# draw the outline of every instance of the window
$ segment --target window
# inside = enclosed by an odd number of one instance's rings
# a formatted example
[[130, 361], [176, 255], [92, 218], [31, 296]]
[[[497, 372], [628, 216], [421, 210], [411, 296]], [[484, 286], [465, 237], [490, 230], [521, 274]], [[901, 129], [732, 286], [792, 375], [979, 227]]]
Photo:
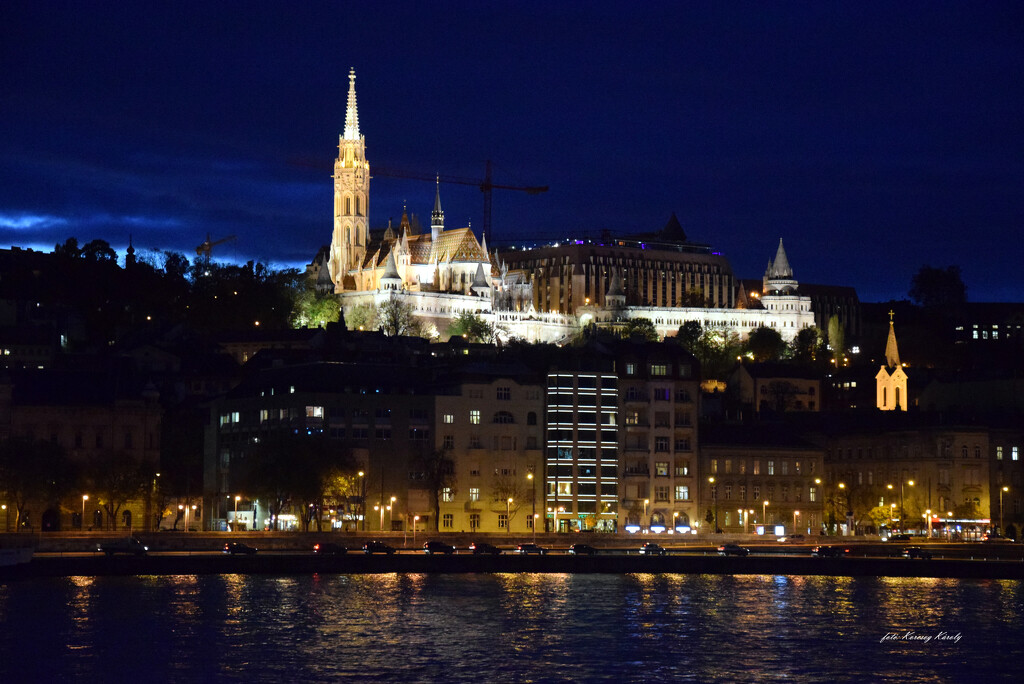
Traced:
[[760, 462], [758, 459], [754, 459], [753, 462], [753, 475], [759, 475], [760, 473]]
[[671, 392], [669, 388], [656, 388], [653, 390], [654, 400], [657, 401], [670, 401], [671, 397]]
[[469, 492], [470, 502], [476, 502], [480, 500], [480, 488], [470, 488]]
[[685, 485], [677, 485], [675, 488], [675, 500], [680, 501], [685, 501], [689, 500], [689, 486]]
[[773, 475], [775, 474], [774, 461], [772, 460], [768, 460], [767, 465], [767, 474], [769, 475]]
[[760, 490], [759, 486], [755, 485], [752, 489], [752, 498], [756, 501], [760, 499]]
[[690, 451], [690, 442], [688, 438], [679, 438], [675, 440], [675, 451]]
[[511, 391], [510, 387], [498, 387], [496, 390], [496, 396], [497, 400], [502, 400], [506, 401], [511, 400]]
[[675, 477], [682, 477], [689, 476], [689, 471], [688, 462], [684, 461], [676, 465], [675, 470]]
[[454, 421], [454, 415], [452, 414], [444, 414], [443, 417], [443, 422], [446, 424], [452, 424]]
[[808, 501], [813, 503], [817, 501], [817, 488], [813, 486], [809, 488], [809, 496]]
[[527, 529], [532, 530], [534, 525], [534, 520], [531, 516], [526, 519], [526, 525]]
[[632, 362], [627, 362], [625, 365], [625, 374], [630, 376], [636, 374], [636, 364]]
[[1001, 446], [997, 446], [996, 449], [996, 459], [1001, 461], [1002, 459], [1003, 461], [1003, 447]]
[[557, 482], [557, 497], [572, 497], [572, 482]]
[[668, 373], [668, 368], [666, 364], [650, 364], [650, 374], [653, 376], [666, 376]]
[[1017, 446], [1013, 446], [1012, 448], [1011, 446], [1011, 460], [1014, 461], [1018, 461], [1018, 448]]
[[781, 474], [784, 475], [788, 475], [788, 461], [783, 460], [780, 464], [781, 468]]
[[493, 418], [493, 422], [499, 424], [510, 424], [514, 423], [513, 415], [509, 412], [505, 411], [500, 411], [495, 413]]
[[655, 463], [655, 477], [669, 477], [669, 466], [668, 462], [660, 461]]
[[454, 436], [452, 435], [444, 435], [443, 440], [443, 449], [454, 449], [455, 445]]
[[430, 437], [430, 432], [428, 429], [420, 427], [411, 427], [409, 430], [409, 439], [412, 441], [427, 441]]
[[689, 391], [685, 389], [678, 389], [676, 392], [676, 402], [679, 403], [689, 402], [691, 400], [690, 397]]
[[730, 485], [725, 485], [724, 488], [724, 498], [727, 499], [731, 499], [732, 497], [732, 486]]
[[471, 530], [477, 530], [480, 526], [480, 515], [475, 513], [469, 515], [470, 522], [470, 526]]
[[478, 449], [482, 448], [481, 439], [479, 435], [471, 435], [469, 438], [469, 449]]
[[500, 513], [498, 516], [498, 529], [504, 529], [508, 528], [508, 515], [504, 513]]
[[665, 485], [666, 486], [655, 486], [655, 502], [668, 502], [669, 498], [669, 486]]
[[718, 474], [718, 459], [710, 459], [710, 470], [712, 474]]
[[480, 424], [481, 420], [481, 414], [480, 410], [470, 410], [470, 423], [476, 425]]
[[375, 429], [375, 435], [376, 439], [381, 440], [391, 440], [391, 427], [379, 427]]
[[379, 420], [390, 420], [391, 416], [391, 408], [377, 408], [375, 411], [375, 418]]
[[441, 493], [441, 500], [446, 503], [453, 501], [453, 493], [451, 487], [443, 487]]
[[[669, 437], [664, 436], [660, 436], [655, 438], [655, 452], [669, 452], [669, 447], [670, 441]], [[666, 465], [666, 471], [667, 469], [667, 463]], [[667, 477], [667, 472], [665, 474]]]
[[442, 527], [445, 529], [453, 529], [453, 514], [445, 513], [442, 517]]
[[725, 474], [732, 474], [732, 459], [725, 459], [724, 464], [724, 470]]

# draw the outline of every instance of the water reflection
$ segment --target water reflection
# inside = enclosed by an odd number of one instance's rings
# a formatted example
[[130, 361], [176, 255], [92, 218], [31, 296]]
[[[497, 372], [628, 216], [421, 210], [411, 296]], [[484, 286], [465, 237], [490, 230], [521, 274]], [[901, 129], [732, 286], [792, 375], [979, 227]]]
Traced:
[[[35, 580], [0, 586], [0, 653], [32, 653], [36, 658], [0, 658], [0, 681], [114, 680], [138, 681], [138, 672], [165, 673], [168, 679], [206, 681], [319, 681], [344, 678], [361, 681], [744, 680], [760, 679], [897, 681], [911, 672], [915, 680], [941, 679], [951, 672], [967, 672], [980, 679], [1010, 675], [1009, 665], [1024, 654], [1016, 638], [1024, 613], [1024, 593], [1019, 582], [891, 578], [639, 575], [477, 574], [469, 575], [399, 574], [268, 577], [239, 575]], [[958, 630], [963, 636], [959, 644], [882, 640], [887, 633], [930, 633]]]

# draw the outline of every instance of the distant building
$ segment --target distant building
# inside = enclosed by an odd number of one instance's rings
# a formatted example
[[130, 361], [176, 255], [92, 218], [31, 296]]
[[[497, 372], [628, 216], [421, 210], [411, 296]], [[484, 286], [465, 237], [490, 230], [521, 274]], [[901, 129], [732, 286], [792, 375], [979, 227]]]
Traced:
[[727, 533], [754, 533], [760, 525], [764, 534], [774, 535], [777, 526], [783, 528], [787, 534], [820, 534], [824, 520], [824, 451], [819, 447], [798, 437], [789, 430], [770, 425], [747, 425], [721, 424], [702, 429], [700, 466], [701, 478], [700, 484], [702, 517], [717, 517], [718, 528]]
[[767, 363], [739, 363], [730, 376], [728, 384], [737, 393], [741, 408], [745, 414], [753, 414], [813, 411], [821, 411], [821, 378], [817, 372], [794, 364]]
[[879, 410], [888, 411], [907, 411], [909, 399], [908, 391], [908, 377], [900, 362], [893, 322], [890, 313], [890, 324], [885, 353], [886, 363], [881, 366], [876, 376], [876, 405]]

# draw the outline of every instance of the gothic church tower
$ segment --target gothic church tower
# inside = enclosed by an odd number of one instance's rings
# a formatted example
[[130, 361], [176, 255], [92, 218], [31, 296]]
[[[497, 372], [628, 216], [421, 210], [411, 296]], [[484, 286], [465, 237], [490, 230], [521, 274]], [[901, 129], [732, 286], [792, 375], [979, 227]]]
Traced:
[[360, 134], [356, 98], [354, 68], [349, 72], [349, 89], [344, 133], [339, 138], [339, 153], [334, 166], [334, 196], [333, 229], [329, 260], [330, 275], [337, 293], [353, 287], [345, 282], [349, 271], [361, 267], [365, 256], [368, 236], [369, 192], [369, 165], [365, 157], [365, 138]]
[[[878, 409], [885, 411], [897, 410], [908, 411], [908, 398], [907, 394], [908, 382], [908, 377], [904, 371], [900, 362], [892, 318], [893, 314], [890, 311], [890, 325], [886, 348], [886, 364], [882, 365], [876, 376], [876, 405]], [[892, 368], [891, 373], [887, 368]]]

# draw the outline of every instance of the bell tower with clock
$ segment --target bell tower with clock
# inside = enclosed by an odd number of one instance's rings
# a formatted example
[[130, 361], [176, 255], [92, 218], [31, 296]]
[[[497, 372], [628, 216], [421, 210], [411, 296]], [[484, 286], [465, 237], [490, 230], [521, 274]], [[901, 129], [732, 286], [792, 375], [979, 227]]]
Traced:
[[365, 157], [365, 138], [360, 133], [356, 97], [354, 68], [349, 72], [349, 88], [344, 133], [339, 137], [338, 156], [335, 161], [333, 178], [334, 194], [333, 229], [329, 258], [330, 275], [335, 287], [335, 292], [346, 291], [346, 278], [351, 270], [360, 268], [365, 257], [368, 234], [369, 192], [369, 165]]

